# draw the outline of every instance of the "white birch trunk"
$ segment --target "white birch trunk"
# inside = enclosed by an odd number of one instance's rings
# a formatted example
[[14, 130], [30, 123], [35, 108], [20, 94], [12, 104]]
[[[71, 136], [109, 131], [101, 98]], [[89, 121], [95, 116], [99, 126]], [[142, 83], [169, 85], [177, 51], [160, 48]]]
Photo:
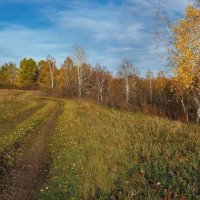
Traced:
[[150, 78], [150, 86], [149, 84], [150, 88], [149, 87], [150, 91], [150, 102], [152, 105], [153, 99], [153, 95], [152, 84], [152, 80]]
[[196, 122], [199, 123], [200, 123], [200, 106], [197, 110], [197, 115]]
[[187, 109], [184, 102], [183, 95], [181, 98], [181, 102], [183, 109], [184, 112], [186, 117], [186, 121], [189, 122], [189, 118]]
[[78, 95], [80, 99], [82, 96], [82, 70], [80, 66], [78, 68]]
[[130, 90], [128, 77], [125, 77], [125, 85], [126, 99], [127, 104], [129, 101], [129, 92]]

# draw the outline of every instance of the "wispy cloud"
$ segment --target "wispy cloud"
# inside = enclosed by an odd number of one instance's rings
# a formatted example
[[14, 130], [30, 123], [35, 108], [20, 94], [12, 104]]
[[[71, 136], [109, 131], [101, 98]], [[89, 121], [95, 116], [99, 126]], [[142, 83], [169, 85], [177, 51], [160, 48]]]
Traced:
[[[97, 62], [101, 63], [106, 66], [112, 71], [116, 71], [121, 59], [127, 57], [143, 70], [147, 68], [157, 69], [158, 61], [155, 51], [152, 33], [153, 29], [153, 15], [159, 1], [151, 0], [98, 0], [94, 1], [84, 0], [56, 0], [52, 1], [48, 0], [9, 0], [5, 1], [0, 1], [0, 8], [2, 12], [2, 18], [0, 26], [0, 52], [1, 50], [0, 65], [7, 61], [14, 61], [18, 63], [21, 58], [26, 57], [32, 57], [38, 60], [46, 57], [47, 53], [55, 56], [60, 66], [65, 57], [71, 54], [71, 49], [74, 44], [80, 44], [88, 50], [89, 56], [89, 60], [93, 65]], [[182, 14], [187, 3], [187, 0], [168, 1], [162, 0], [161, 6], [167, 7], [174, 18], [178, 17]], [[6, 13], [5, 8], [11, 6], [19, 12], [25, 4], [32, 12], [31, 15], [25, 14], [17, 20], [18, 16], [15, 16], [14, 20], [10, 20], [13, 18], [12, 13]]]

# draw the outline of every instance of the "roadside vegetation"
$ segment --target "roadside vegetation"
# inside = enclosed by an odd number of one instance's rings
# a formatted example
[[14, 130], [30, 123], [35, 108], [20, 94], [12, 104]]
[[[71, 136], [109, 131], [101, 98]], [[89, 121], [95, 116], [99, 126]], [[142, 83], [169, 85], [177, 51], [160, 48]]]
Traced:
[[56, 129], [49, 144], [52, 160], [50, 171], [50, 178], [41, 190], [40, 199], [145, 199], [196, 199], [200, 198], [199, 193], [200, 178], [199, 175], [200, 145], [199, 126], [195, 125], [188, 125], [178, 122], [162, 119], [155, 117], [149, 117], [139, 113], [128, 113], [104, 108], [92, 104], [79, 101], [66, 101], [64, 112], [60, 115]]
[[[0, 170], [2, 178], [6, 175], [5, 170], [14, 167], [18, 154], [11, 152], [16, 150], [16, 143], [20, 148], [21, 142], [27, 146], [19, 151], [26, 157], [26, 149], [31, 146], [35, 136], [40, 135], [40, 130], [45, 133], [45, 137], [41, 137], [48, 145], [50, 160], [47, 160], [48, 165], [48, 178], [43, 178], [44, 182], [40, 189], [39, 200], [62, 199], [154, 199], [200, 199], [199, 192], [200, 179], [199, 174], [200, 146], [199, 125], [191, 124], [186, 124], [179, 122], [145, 115], [141, 113], [126, 112], [97, 105], [81, 100], [68, 100], [36, 96], [34, 92], [11, 90], [7, 90], [7, 96], [5, 91], [1, 91], [5, 99], [1, 101], [0, 113], [0, 159], [1, 163]], [[50, 115], [59, 109], [60, 111], [58, 117], [50, 129], [42, 128], [44, 123], [48, 120]], [[45, 130], [52, 131], [52, 136], [45, 132]], [[35, 146], [39, 146], [39, 142], [43, 144], [39, 138]], [[37, 168], [33, 167], [35, 173], [37, 173]], [[32, 140], [27, 139], [31, 135]], [[23, 161], [24, 166], [27, 161]], [[48, 123], [46, 127], [51, 126]]]

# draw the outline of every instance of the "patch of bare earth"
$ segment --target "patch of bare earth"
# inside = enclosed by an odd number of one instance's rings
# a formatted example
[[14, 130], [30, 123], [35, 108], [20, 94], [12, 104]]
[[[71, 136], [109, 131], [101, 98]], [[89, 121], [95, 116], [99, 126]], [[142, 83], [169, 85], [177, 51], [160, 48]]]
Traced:
[[5, 176], [5, 180], [3, 186], [0, 191], [0, 200], [34, 200], [38, 199], [38, 195], [39, 191], [45, 180], [49, 169], [50, 160], [50, 156], [48, 150], [48, 145], [50, 136], [54, 130], [56, 125], [57, 119], [61, 111], [61, 105], [58, 105], [55, 111], [51, 115], [41, 129], [34, 140], [27, 149], [23, 157], [18, 158], [15, 165], [10, 169], [8, 171]]

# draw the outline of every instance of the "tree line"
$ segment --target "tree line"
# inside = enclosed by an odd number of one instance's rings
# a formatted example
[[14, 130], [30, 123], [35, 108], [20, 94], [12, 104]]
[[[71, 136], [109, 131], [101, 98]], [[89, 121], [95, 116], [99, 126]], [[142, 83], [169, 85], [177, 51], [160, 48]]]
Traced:
[[119, 67], [117, 75], [113, 75], [104, 67], [99, 64], [93, 66], [87, 62], [87, 54], [85, 49], [78, 46], [73, 48], [73, 56], [66, 58], [60, 67], [56, 66], [56, 61], [54, 57], [49, 56], [44, 60], [37, 62], [30, 58], [28, 59], [24, 58], [20, 63], [18, 67], [13, 63], [6, 63], [0, 69], [0, 87], [15, 87], [27, 89], [39, 89], [47, 95], [53, 95], [71, 98], [83, 98], [94, 101], [100, 104], [112, 107], [133, 111], [141, 111], [145, 113], [158, 115], [168, 117], [172, 119], [176, 119], [188, 121], [195, 121], [199, 124], [200, 118], [200, 45], [199, 39], [200, 37], [200, 11], [197, 6], [188, 5], [183, 19], [171, 27], [171, 31], [173, 35], [172, 45], [173, 47], [170, 51], [170, 66], [173, 76], [169, 77], [162, 70], [155, 74], [150, 70], [146, 71], [145, 75], [141, 76], [139, 70], [127, 59], [123, 59]]

